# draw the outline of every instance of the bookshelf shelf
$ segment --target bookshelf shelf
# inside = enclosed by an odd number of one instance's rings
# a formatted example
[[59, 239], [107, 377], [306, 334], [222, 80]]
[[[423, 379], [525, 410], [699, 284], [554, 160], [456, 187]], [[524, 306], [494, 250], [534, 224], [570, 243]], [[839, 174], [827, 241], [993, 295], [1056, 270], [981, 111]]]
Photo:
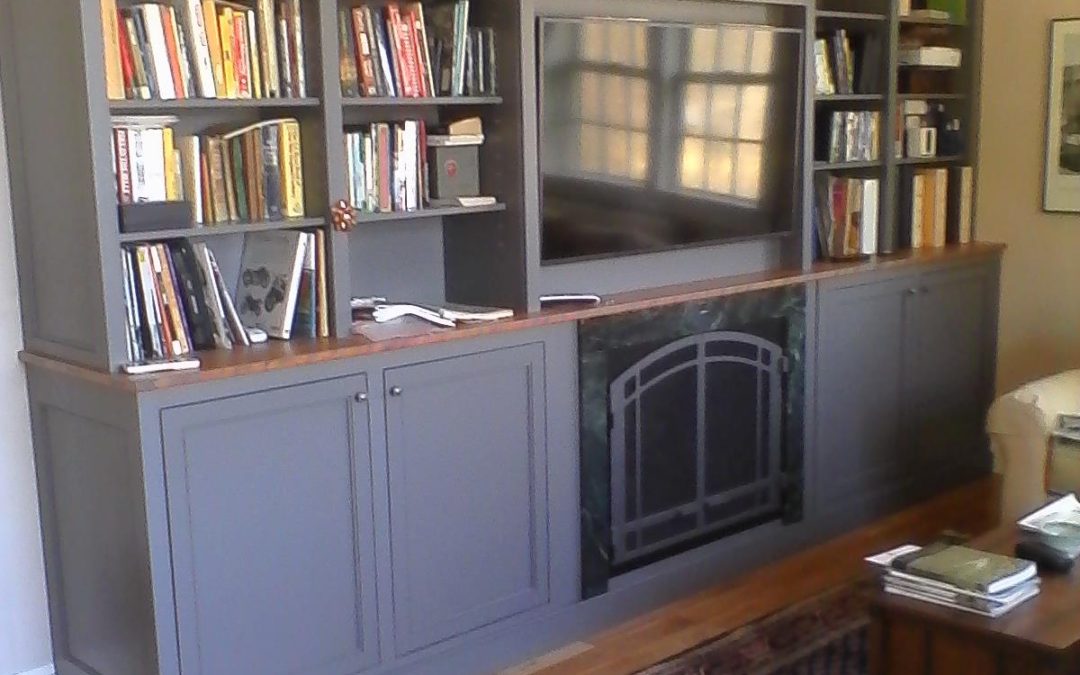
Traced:
[[208, 99], [198, 98], [178, 100], [113, 100], [109, 102], [111, 113], [118, 114], [174, 113], [197, 110], [229, 110], [309, 108], [318, 107], [321, 103], [320, 99], [312, 97], [304, 98], [226, 99]]
[[886, 15], [877, 13], [845, 11], [825, 10], [818, 10], [817, 15], [818, 19], [832, 22], [843, 21], [882, 22], [886, 21]]
[[821, 103], [867, 102], [879, 102], [884, 100], [884, 95], [880, 94], [834, 94], [830, 95], [819, 95], [815, 97], [815, 101]]
[[908, 157], [897, 159], [896, 162], [899, 165], [926, 165], [943, 164], [964, 161], [963, 155], [944, 155], [946, 156], [924, 157]]
[[482, 105], [494, 105], [501, 104], [504, 100], [499, 96], [469, 96], [447, 97], [432, 97], [416, 98], [394, 97], [346, 98], [343, 102], [344, 108], [387, 107], [432, 106], [459, 106]]
[[208, 225], [195, 228], [163, 230], [120, 234], [119, 239], [122, 243], [157, 241], [186, 238], [193, 239], [259, 232], [285, 230], [302, 228], [319, 227], [325, 225], [325, 218], [297, 218], [283, 220], [246, 223], [235, 223], [216, 225]]
[[356, 220], [357, 225], [409, 220], [426, 219], [453, 216], [498, 212], [505, 211], [507, 206], [503, 203], [497, 203], [491, 206], [473, 207], [434, 207], [408, 212], [366, 213], [360, 214]]
[[883, 166], [882, 160], [874, 160], [872, 161], [834, 162], [828, 162], [818, 161], [814, 163], [814, 171], [830, 171], [851, 170], [873, 168], [879, 168]]

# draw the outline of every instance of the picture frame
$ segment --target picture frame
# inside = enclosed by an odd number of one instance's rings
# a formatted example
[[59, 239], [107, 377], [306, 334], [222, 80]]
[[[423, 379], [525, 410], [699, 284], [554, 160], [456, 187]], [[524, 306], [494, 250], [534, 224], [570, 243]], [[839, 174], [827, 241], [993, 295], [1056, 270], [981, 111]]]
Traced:
[[1052, 20], [1050, 34], [1050, 57], [1044, 186], [1043, 210], [1047, 212], [1068, 213], [1080, 212], [1080, 18]]

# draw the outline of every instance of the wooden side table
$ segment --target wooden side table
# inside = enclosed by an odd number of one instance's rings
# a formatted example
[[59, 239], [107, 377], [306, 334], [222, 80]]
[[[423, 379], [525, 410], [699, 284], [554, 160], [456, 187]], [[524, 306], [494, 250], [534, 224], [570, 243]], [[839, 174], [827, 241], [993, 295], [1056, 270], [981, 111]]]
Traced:
[[[1002, 617], [993, 619], [889, 594], [878, 588], [870, 594], [871, 627], [870, 644], [871, 675], [1072, 675], [1080, 673], [1080, 571], [1080, 567], [1066, 575], [1043, 575], [1041, 594]], [[1010, 525], [975, 540], [970, 545], [974, 548], [1011, 555], [1018, 537], [1015, 526]]]

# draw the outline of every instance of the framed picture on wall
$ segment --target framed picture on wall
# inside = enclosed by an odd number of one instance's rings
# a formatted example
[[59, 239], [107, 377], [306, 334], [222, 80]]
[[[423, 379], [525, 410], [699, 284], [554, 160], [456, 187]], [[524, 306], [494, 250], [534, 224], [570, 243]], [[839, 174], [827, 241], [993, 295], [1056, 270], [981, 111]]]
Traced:
[[1051, 28], [1050, 79], [1049, 85], [1046, 158], [1044, 185], [1044, 210], [1052, 212], [1080, 212], [1080, 19], [1053, 20]]

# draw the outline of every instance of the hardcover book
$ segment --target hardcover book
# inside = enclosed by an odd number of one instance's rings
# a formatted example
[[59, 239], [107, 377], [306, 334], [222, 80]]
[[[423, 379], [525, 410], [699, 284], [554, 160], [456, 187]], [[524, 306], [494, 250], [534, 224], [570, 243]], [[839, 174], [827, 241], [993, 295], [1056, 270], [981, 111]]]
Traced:
[[247, 327], [261, 328], [271, 337], [287, 340], [291, 337], [301, 275], [306, 253], [307, 237], [303, 232], [266, 232], [246, 234], [242, 257], [240, 280], [237, 296], [240, 320]]

